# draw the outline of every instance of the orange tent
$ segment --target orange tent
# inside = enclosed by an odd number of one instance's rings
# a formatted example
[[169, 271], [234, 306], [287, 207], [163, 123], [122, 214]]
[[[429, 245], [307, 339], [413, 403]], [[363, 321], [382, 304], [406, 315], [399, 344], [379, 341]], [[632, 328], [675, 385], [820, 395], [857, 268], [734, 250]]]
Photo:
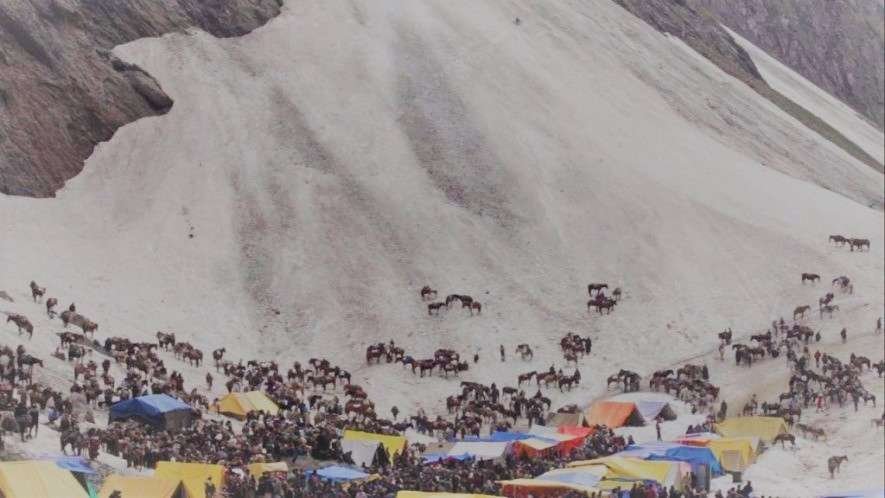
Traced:
[[590, 427], [576, 426], [558, 426], [558, 432], [564, 434], [574, 436], [583, 437], [587, 437], [595, 431]]
[[600, 401], [592, 405], [588, 411], [586, 419], [589, 425], [604, 425], [613, 429], [627, 425], [634, 426], [639, 426], [644, 425], [644, 421], [635, 404], [628, 402]]

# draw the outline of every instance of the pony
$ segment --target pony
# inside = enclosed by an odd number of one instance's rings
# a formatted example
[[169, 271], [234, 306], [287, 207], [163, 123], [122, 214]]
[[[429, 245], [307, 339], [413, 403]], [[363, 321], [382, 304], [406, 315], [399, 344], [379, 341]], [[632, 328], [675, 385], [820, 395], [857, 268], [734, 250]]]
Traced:
[[28, 333], [29, 337], [29, 341], [33, 335], [33, 326], [29, 320], [23, 315], [17, 314], [9, 314], [7, 317], [7, 323], [11, 321], [11, 322], [15, 323], [18, 329], [19, 334], [20, 336], [23, 330]]
[[811, 305], [803, 305], [795, 308], [793, 312], [793, 319], [795, 320], [798, 318], [805, 318], [807, 312], [811, 309]]
[[803, 284], [807, 281], [814, 283], [818, 282], [821, 278], [820, 275], [813, 273], [802, 273], [801, 276], [801, 281]]

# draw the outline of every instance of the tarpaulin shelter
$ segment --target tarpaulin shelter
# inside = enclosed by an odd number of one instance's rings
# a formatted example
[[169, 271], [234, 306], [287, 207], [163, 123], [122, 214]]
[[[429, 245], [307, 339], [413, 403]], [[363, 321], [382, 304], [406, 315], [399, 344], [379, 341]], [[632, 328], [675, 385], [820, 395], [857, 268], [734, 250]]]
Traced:
[[788, 431], [785, 421], [779, 417], [759, 417], [737, 417], [727, 419], [715, 426], [717, 432], [725, 437], [757, 437], [764, 442], [769, 443], [779, 434], [787, 433]]
[[258, 462], [254, 463], [251, 463], [246, 466], [249, 474], [257, 479], [262, 475], [266, 473], [282, 473], [287, 474], [289, 469], [285, 462]]
[[180, 482], [155, 477], [137, 476], [125, 476], [113, 474], [106, 478], [99, 494], [99, 498], [107, 498], [115, 491], [119, 491], [124, 498], [130, 497], [145, 498], [173, 498], [180, 486]]
[[585, 438], [594, 432], [593, 428], [581, 426], [560, 426], [557, 430], [558, 432], [566, 435], [570, 435]]
[[614, 455], [617, 456], [638, 458], [646, 460], [679, 461], [689, 463], [695, 471], [703, 464], [714, 475], [723, 475], [723, 470], [716, 456], [709, 448], [676, 444], [678, 443], [648, 443], [628, 446], [625, 450]]
[[570, 434], [560, 431], [559, 429], [547, 426], [534, 425], [528, 432], [530, 435], [547, 440], [553, 440], [557, 442], [555, 447], [557, 452], [562, 455], [568, 455], [574, 449], [580, 447], [583, 443], [586, 435], [574, 434]]
[[610, 456], [592, 460], [576, 461], [568, 464], [568, 468], [592, 465], [605, 465], [609, 471], [604, 478], [608, 480], [616, 479], [627, 480], [650, 480], [655, 481], [666, 487], [677, 483], [679, 475], [679, 466], [677, 462], [659, 461], [649, 461], [632, 458]]
[[405, 437], [371, 433], [351, 430], [345, 430], [341, 441], [346, 441], [350, 440], [357, 441], [376, 441], [384, 446], [391, 458], [405, 449], [407, 445], [407, 441]]
[[531, 437], [513, 442], [513, 450], [516, 455], [536, 458], [549, 455], [558, 452], [558, 441], [550, 439], [537, 437]]
[[381, 443], [375, 440], [357, 440], [351, 439], [347, 440], [343, 439], [340, 442], [343, 454], [350, 453], [351, 458], [355, 465], [369, 467], [372, 463], [378, 447]]
[[744, 471], [755, 459], [757, 445], [754, 444], [755, 438], [747, 437], [737, 437], [735, 438], [728, 438], [712, 439], [708, 441], [707, 446], [714, 454], [724, 469], [730, 471]]
[[27, 461], [0, 462], [0, 492], [4, 498], [88, 498], [87, 492], [70, 472], [57, 466], [55, 462], [31, 460]]
[[244, 419], [249, 412], [262, 410], [275, 416], [279, 411], [278, 406], [261, 391], [251, 391], [249, 392], [233, 392], [228, 394], [222, 398], [214, 405], [213, 409], [220, 413], [240, 419]]
[[503, 498], [496, 495], [472, 494], [449, 493], [441, 492], [431, 492], [409, 491], [398, 491], [396, 497], [397, 498]]
[[589, 409], [586, 416], [586, 421], [590, 426], [599, 425], [604, 425], [612, 429], [624, 426], [642, 426], [645, 422], [635, 403], [631, 402], [601, 401], [592, 405]]
[[195, 417], [194, 410], [190, 406], [178, 399], [166, 394], [154, 394], [134, 398], [116, 403], [110, 409], [109, 422], [123, 420], [134, 419], [158, 428], [175, 431], [179, 430], [191, 424]]
[[599, 491], [596, 487], [589, 487], [584, 485], [565, 482], [547, 481], [535, 479], [523, 479], [525, 478], [502, 481], [498, 481], [505, 496], [512, 498], [555, 498], [572, 491], [576, 491], [588, 495], [592, 492]]
[[637, 409], [645, 421], [649, 421], [654, 420], [658, 417], [664, 420], [674, 420], [677, 418], [676, 414], [670, 406], [668, 402], [664, 401], [648, 400], [641, 400], [636, 402]]
[[77, 456], [45, 455], [41, 455], [36, 459], [41, 460], [51, 460], [61, 469], [76, 473], [93, 475], [97, 473], [90, 465], [89, 461], [85, 457]]
[[462, 455], [466, 454], [478, 460], [493, 460], [503, 458], [511, 444], [510, 442], [499, 442], [465, 441], [460, 441], [455, 443], [449, 451], [448, 455]]
[[335, 465], [312, 471], [317, 475], [325, 479], [335, 482], [342, 482], [366, 479], [370, 477], [370, 474], [358, 470], [350, 467]]
[[211, 478], [217, 490], [221, 490], [223, 486], [224, 467], [220, 465], [178, 462], [160, 461], [157, 466], [153, 476], [158, 478], [180, 482], [184, 488], [188, 498], [206, 498], [204, 485], [208, 478]]

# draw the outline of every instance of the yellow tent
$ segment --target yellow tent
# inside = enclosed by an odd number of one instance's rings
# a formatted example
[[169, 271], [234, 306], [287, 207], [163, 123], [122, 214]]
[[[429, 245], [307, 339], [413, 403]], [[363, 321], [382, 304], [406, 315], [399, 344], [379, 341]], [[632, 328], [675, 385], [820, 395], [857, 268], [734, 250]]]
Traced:
[[677, 465], [668, 461], [649, 461], [630, 458], [612, 456], [590, 460], [569, 462], [568, 467], [580, 467], [590, 465], [604, 465], [609, 469], [605, 476], [606, 479], [632, 479], [653, 480], [667, 486], [674, 484], [677, 479]]
[[168, 462], [158, 462], [154, 476], [155, 477], [182, 483], [187, 494], [188, 498], [205, 498], [205, 482], [210, 476], [218, 491], [222, 490], [224, 467], [219, 465], [196, 463]]
[[430, 492], [408, 491], [398, 491], [396, 497], [397, 498], [501, 498], [494, 495], [472, 494], [444, 493], [446, 492]]
[[88, 498], [88, 494], [85, 490], [69, 471], [59, 468], [53, 461], [13, 461], [0, 463], [0, 492], [4, 498]]
[[249, 464], [247, 467], [250, 475], [257, 478], [266, 473], [279, 472], [288, 473], [288, 467], [285, 462], [260, 462]]
[[514, 479], [506, 481], [497, 481], [502, 487], [502, 491], [511, 496], [518, 494], [517, 490], [524, 489], [529, 492], [533, 490], [538, 494], [543, 494], [543, 490], [561, 490], [566, 489], [587, 494], [598, 491], [598, 487], [589, 487], [578, 484], [554, 481], [547, 481], [535, 479]]
[[405, 437], [370, 433], [351, 430], [345, 430], [342, 440], [376, 441], [382, 444], [389, 453], [391, 457], [405, 449], [407, 441]]
[[724, 437], [757, 437], [766, 442], [770, 442], [779, 434], [788, 432], [786, 424], [782, 418], [778, 417], [737, 417], [730, 418], [716, 425], [716, 431]]
[[236, 392], [230, 393], [218, 401], [213, 408], [220, 413], [232, 416], [240, 419], [245, 418], [246, 414], [253, 411], [263, 410], [271, 414], [276, 415], [279, 411], [279, 407], [261, 391], [251, 391], [249, 392]]
[[162, 479], [154, 477], [115, 475], [110, 475], [106, 478], [99, 494], [99, 498], [108, 498], [114, 490], [119, 491], [123, 497], [154, 498], [172, 498], [179, 486], [179, 482], [175, 480]]
[[756, 451], [754, 442], [755, 438], [747, 437], [735, 437], [733, 438], [724, 438], [711, 440], [707, 443], [707, 447], [711, 450], [722, 465], [724, 469], [731, 471], [742, 471], [754, 461]]

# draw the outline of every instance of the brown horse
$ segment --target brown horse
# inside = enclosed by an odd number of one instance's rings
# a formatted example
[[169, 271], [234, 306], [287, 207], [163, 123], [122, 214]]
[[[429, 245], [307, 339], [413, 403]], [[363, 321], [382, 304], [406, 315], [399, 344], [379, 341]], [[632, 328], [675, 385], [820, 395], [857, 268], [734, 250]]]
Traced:
[[793, 314], [793, 319], [795, 320], [799, 318], [805, 318], [807, 312], [811, 309], [811, 305], [803, 305], [795, 308]]
[[518, 386], [520, 386], [524, 382], [528, 383], [536, 375], [536, 371], [532, 371], [523, 374], [519, 374], [518, 377]]
[[20, 336], [23, 330], [28, 333], [30, 340], [33, 335], [33, 326], [29, 320], [23, 315], [17, 314], [9, 314], [7, 318], [7, 323], [11, 321], [16, 324]]
[[780, 441], [783, 449], [785, 447], [785, 443], [790, 442], [794, 448], [795, 446], [795, 436], [791, 434], [787, 433], [778, 434], [773, 440], [771, 444], [775, 444]]
[[868, 252], [870, 249], [870, 240], [868, 239], [852, 238], [848, 240], [850, 247], [851, 251], [854, 251], [855, 247], [857, 247], [859, 251], [866, 247]]
[[533, 357], [533, 350], [529, 345], [524, 343], [525, 344], [519, 344], [516, 349], [516, 353], [521, 355], [522, 360], [531, 360]]
[[170, 347], [174, 347], [176, 343], [175, 333], [165, 333], [159, 330], [156, 334], [158, 341], [159, 347], [167, 351]]
[[829, 238], [829, 242], [831, 242], [835, 243], [839, 245], [844, 245], [848, 240], [847, 238], [841, 235], [830, 235]]
[[433, 314], [439, 315], [441, 309], [447, 309], [448, 305], [443, 302], [434, 302], [427, 305], [428, 311], [428, 315], [435, 315]]
[[803, 284], [807, 281], [814, 283], [818, 282], [821, 278], [820, 275], [813, 273], [802, 273], [801, 276], [801, 280]]
[[827, 460], [828, 469], [830, 474], [830, 478], [833, 479], [835, 474], [840, 471], [841, 464], [849, 459], [845, 454], [841, 456], [832, 456]]
[[481, 314], [482, 308], [482, 307], [481, 303], [477, 301], [473, 301], [469, 306], [470, 311], [471, 315], [473, 315], [475, 310], [476, 315]]

